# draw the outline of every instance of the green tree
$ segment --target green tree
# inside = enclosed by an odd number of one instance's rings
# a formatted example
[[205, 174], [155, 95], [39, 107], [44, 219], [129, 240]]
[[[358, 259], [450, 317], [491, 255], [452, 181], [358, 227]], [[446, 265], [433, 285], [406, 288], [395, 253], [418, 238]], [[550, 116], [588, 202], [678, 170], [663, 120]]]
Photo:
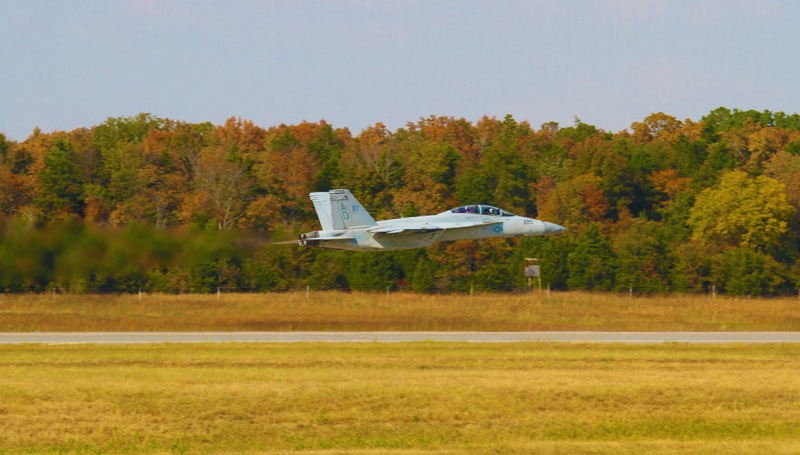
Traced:
[[258, 254], [244, 260], [242, 266], [242, 276], [244, 284], [247, 290], [260, 292], [269, 291], [283, 291], [288, 289], [288, 283], [285, 277], [281, 272], [279, 262], [275, 260], [276, 258], [266, 254]]
[[340, 168], [341, 152], [344, 147], [343, 141], [336, 136], [331, 126], [327, 124], [323, 124], [313, 141], [309, 143], [309, 150], [316, 155], [317, 159], [321, 163], [315, 176], [314, 191], [327, 191], [336, 187], [342, 175]]
[[610, 290], [614, 287], [616, 268], [616, 259], [609, 243], [601, 234], [598, 224], [593, 223], [576, 239], [574, 249], [567, 257], [567, 265], [569, 273], [567, 284], [570, 289], [581, 290]]
[[310, 267], [307, 282], [311, 289], [319, 290], [324, 289], [347, 289], [347, 282], [343, 270], [343, 266], [348, 252], [341, 251], [317, 250], [314, 255], [314, 259]]
[[491, 262], [473, 273], [472, 280], [475, 290], [484, 291], [496, 291], [507, 292], [512, 290], [512, 275], [504, 264], [496, 262]]
[[361, 291], [380, 291], [385, 289], [394, 285], [396, 276], [394, 264], [390, 254], [380, 253], [361, 252], [351, 254], [348, 261], [348, 266], [345, 274], [351, 289]]
[[670, 264], [665, 254], [665, 248], [661, 240], [660, 223], [636, 218], [626, 228], [626, 234], [618, 236], [615, 240], [614, 244], [618, 268], [616, 276], [617, 290], [626, 290], [632, 288], [640, 292], [665, 292], [669, 290], [667, 279], [667, 274]]
[[486, 176], [478, 168], [469, 168], [464, 172], [456, 182], [455, 187], [456, 197], [460, 204], [490, 204], [494, 203], [494, 198], [491, 191], [490, 185]]
[[77, 164], [77, 155], [71, 143], [59, 139], [44, 157], [44, 166], [38, 174], [40, 189], [35, 201], [36, 205], [45, 216], [58, 218], [70, 213], [82, 215], [84, 205], [83, 190], [84, 179]]
[[785, 281], [784, 277], [785, 267], [766, 254], [747, 247], [738, 247], [727, 251], [715, 257], [712, 273], [712, 279], [719, 289], [731, 294], [740, 295], [762, 295], [775, 293]]
[[429, 292], [434, 289], [435, 281], [434, 275], [435, 267], [431, 261], [424, 257], [420, 257], [414, 270], [411, 286], [414, 291], [421, 292]]
[[99, 150], [104, 151], [115, 149], [120, 145], [126, 143], [140, 143], [151, 128], [159, 128], [164, 124], [164, 120], [147, 113], [141, 113], [135, 116], [127, 117], [108, 118], [103, 124], [99, 125], [94, 128], [94, 144]]
[[566, 289], [568, 276], [567, 258], [572, 249], [572, 239], [570, 234], [554, 236], [528, 237], [520, 239], [514, 254], [514, 275], [517, 280], [517, 287], [527, 287], [527, 278], [520, 272], [526, 264], [525, 258], [537, 258], [540, 265], [541, 281], [544, 286], [550, 285], [554, 289]]
[[4, 164], [8, 157], [8, 154], [10, 147], [5, 135], [2, 133], [0, 133], [0, 164]]

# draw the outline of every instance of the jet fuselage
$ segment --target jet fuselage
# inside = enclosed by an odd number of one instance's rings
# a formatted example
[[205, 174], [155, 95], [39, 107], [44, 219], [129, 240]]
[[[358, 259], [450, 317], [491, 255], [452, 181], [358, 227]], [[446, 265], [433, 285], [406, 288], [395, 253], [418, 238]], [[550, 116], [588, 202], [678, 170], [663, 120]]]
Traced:
[[[345, 229], [323, 230], [303, 234], [299, 241], [301, 245], [344, 250], [394, 250], [426, 247], [436, 242], [457, 240], [556, 234], [566, 230], [559, 225], [530, 218], [514, 215], [491, 206], [475, 206], [461, 207], [435, 215], [421, 216], [380, 221], [373, 225], [351, 226]], [[494, 214], [481, 213], [482, 208], [485, 212], [490, 211]]]

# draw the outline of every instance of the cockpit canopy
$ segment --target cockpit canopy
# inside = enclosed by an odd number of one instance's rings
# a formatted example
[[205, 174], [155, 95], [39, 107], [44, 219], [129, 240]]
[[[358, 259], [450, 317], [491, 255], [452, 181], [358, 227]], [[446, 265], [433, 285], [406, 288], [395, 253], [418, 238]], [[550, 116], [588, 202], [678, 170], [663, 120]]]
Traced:
[[452, 209], [450, 212], [460, 214], [478, 214], [483, 215], [506, 216], [515, 216], [508, 212], [493, 206], [487, 205], [468, 205]]

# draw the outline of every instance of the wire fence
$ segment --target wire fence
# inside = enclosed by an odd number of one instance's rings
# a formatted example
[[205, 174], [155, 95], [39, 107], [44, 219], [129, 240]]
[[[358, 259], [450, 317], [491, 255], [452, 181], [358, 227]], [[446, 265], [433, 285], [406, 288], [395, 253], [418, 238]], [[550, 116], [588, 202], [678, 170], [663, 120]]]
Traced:
[[479, 294], [511, 294], [537, 294], [547, 296], [553, 294], [569, 292], [590, 292], [623, 296], [631, 298], [673, 294], [701, 296], [706, 295], [713, 299], [719, 296], [760, 297], [800, 297], [800, 290], [795, 294], [747, 295], [729, 294], [713, 285], [698, 290], [659, 292], [639, 289], [632, 287], [609, 290], [587, 289], [571, 289], [567, 286], [536, 283], [530, 286], [509, 286], [492, 288], [470, 285], [436, 286], [423, 290], [416, 290], [403, 283], [395, 283], [384, 288], [356, 289], [345, 286], [330, 286], [322, 287], [311, 285], [298, 285], [274, 289], [222, 286], [196, 288], [192, 287], [178, 287], [154, 289], [147, 287], [107, 287], [87, 288], [52, 285], [45, 287], [18, 287], [11, 289], [0, 289], [0, 295], [12, 295], [33, 294], [55, 298], [66, 295], [133, 295], [142, 298], [150, 294], [193, 295], [215, 295], [219, 297], [226, 294], [316, 293], [321, 292], [393, 294], [400, 293], [461, 295], [469, 296]]

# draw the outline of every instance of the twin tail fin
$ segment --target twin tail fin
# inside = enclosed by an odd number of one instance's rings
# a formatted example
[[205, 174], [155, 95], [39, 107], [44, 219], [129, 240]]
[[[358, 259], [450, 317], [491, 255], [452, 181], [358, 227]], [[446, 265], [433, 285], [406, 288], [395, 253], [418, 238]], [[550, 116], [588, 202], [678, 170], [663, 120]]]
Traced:
[[314, 205], [315, 209], [323, 230], [341, 230], [357, 226], [369, 226], [378, 225], [375, 221], [352, 194], [348, 189], [334, 189], [327, 192], [314, 192], [309, 195]]

